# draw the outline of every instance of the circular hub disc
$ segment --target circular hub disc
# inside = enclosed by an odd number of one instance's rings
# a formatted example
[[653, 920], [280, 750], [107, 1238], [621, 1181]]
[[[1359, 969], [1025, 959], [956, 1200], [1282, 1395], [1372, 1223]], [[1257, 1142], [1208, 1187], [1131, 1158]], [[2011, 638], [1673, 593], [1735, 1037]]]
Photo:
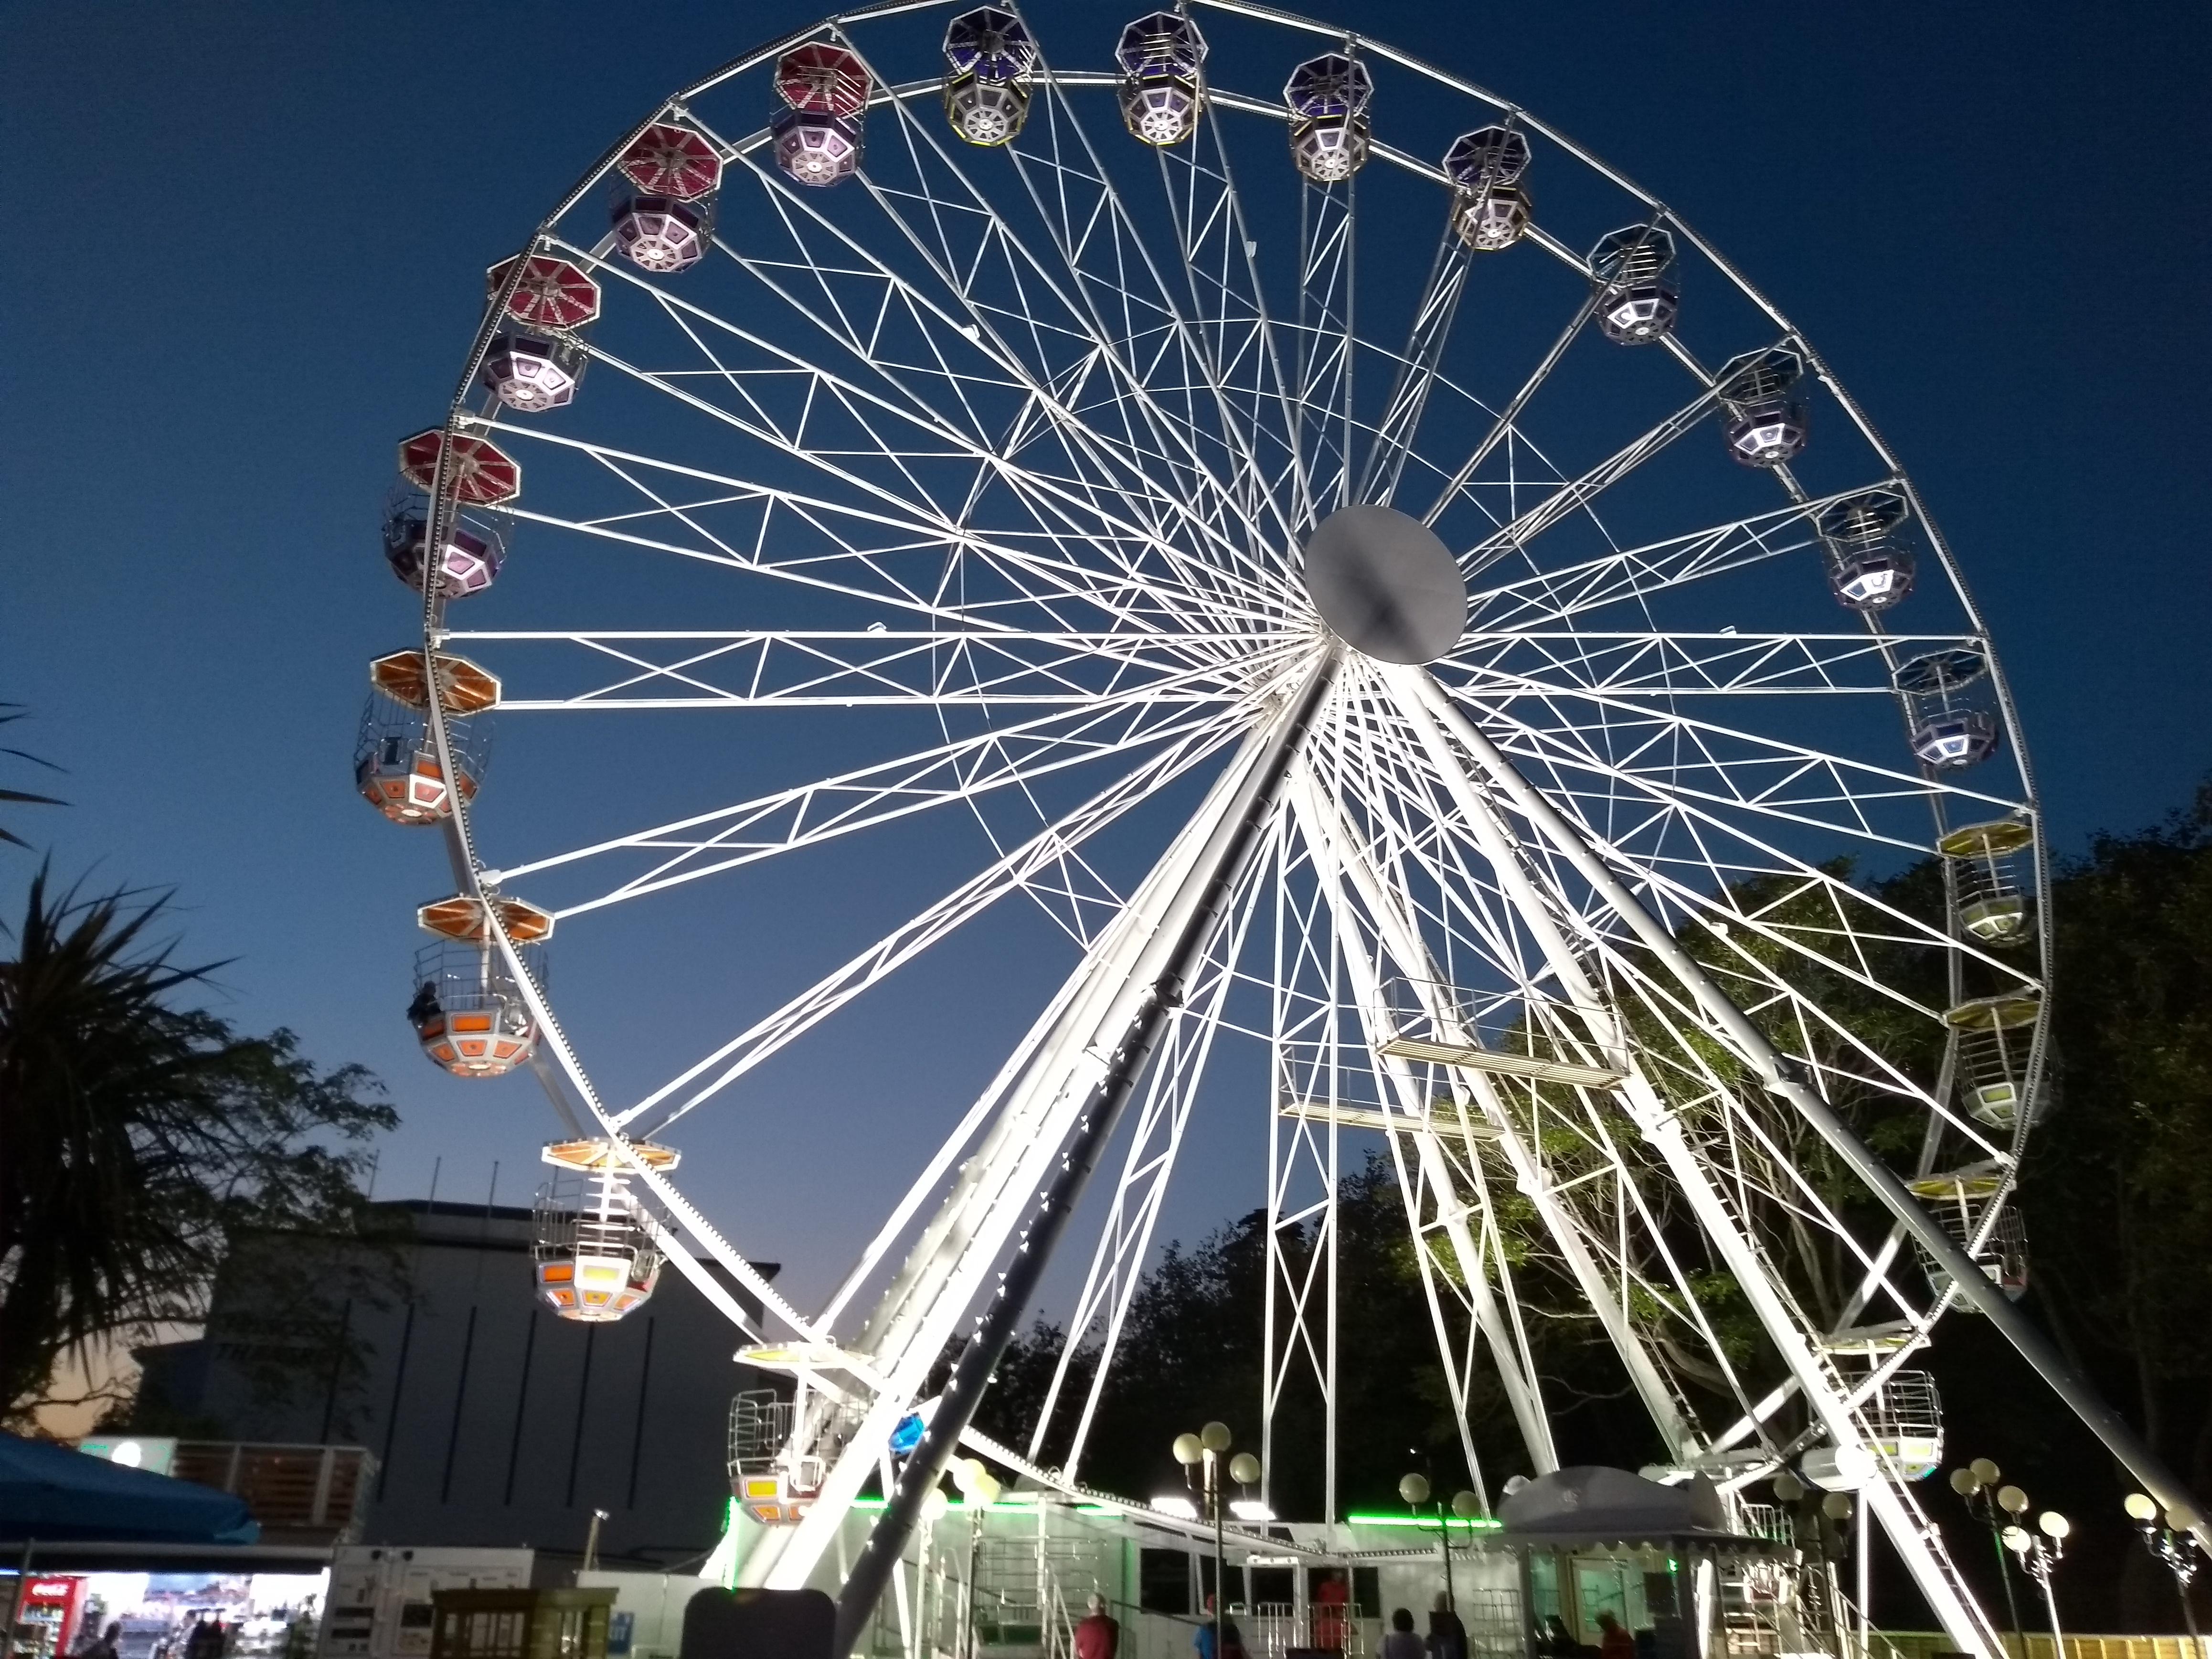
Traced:
[[1407, 514], [1378, 505], [1356, 505], [1339, 510], [1320, 524], [1305, 547], [1304, 579], [1309, 592], [1327, 625], [1345, 642], [1370, 657], [1395, 664], [1425, 664], [1449, 652], [1464, 629], [1467, 614], [1466, 587], [1454, 557], [1436, 533]]

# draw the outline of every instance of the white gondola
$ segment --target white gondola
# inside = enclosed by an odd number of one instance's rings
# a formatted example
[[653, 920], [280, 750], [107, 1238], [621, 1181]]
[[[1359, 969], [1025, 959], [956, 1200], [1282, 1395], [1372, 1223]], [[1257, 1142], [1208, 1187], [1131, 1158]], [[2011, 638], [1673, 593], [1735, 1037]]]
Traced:
[[656, 1286], [663, 1260], [629, 1180], [634, 1163], [655, 1170], [672, 1169], [678, 1159], [672, 1150], [646, 1143], [580, 1139], [553, 1143], [542, 1155], [556, 1173], [540, 1192], [536, 1207], [535, 1275], [538, 1296], [560, 1318], [589, 1323], [617, 1322], [649, 1300]]

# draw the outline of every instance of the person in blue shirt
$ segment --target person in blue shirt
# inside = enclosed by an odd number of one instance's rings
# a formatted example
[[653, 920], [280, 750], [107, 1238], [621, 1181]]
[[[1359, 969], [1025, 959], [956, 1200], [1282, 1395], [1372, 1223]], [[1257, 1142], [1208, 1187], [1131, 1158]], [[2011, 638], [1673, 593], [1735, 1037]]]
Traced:
[[1220, 1650], [1217, 1654], [1215, 1625], [1216, 1597], [1210, 1593], [1206, 1598], [1204, 1617], [1194, 1637], [1194, 1646], [1200, 1659], [1248, 1659], [1240, 1632], [1233, 1620], [1223, 1616], [1220, 1622]]

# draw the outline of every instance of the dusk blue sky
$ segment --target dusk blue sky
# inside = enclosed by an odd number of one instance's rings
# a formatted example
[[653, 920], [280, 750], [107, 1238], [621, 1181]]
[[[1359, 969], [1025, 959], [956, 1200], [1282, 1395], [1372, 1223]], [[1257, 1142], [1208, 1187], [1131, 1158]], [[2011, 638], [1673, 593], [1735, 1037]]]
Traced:
[[[16, 4], [0, 15], [0, 137], [9, 155], [0, 382], [0, 697], [32, 709], [9, 738], [67, 768], [48, 784], [71, 804], [9, 818], [69, 878], [174, 887], [190, 957], [234, 958], [219, 976], [221, 1012], [250, 1030], [290, 1025], [320, 1061], [363, 1060], [386, 1079], [406, 1122], [382, 1151], [380, 1192], [420, 1195], [442, 1158], [441, 1196], [483, 1196], [496, 1158], [503, 1200], [526, 1197], [549, 1118], [530, 1085], [461, 1085], [429, 1068], [401, 1019], [412, 908], [437, 885], [433, 849], [382, 823], [349, 792], [347, 766], [368, 658], [406, 642], [410, 607], [375, 551], [394, 440], [438, 418], [480, 309], [482, 274], [610, 142], [676, 84], [815, 15], [797, 6], [240, 4], [195, 7]], [[1810, 336], [1904, 458], [1957, 548], [2018, 694], [2057, 844], [2147, 823], [2184, 800], [2207, 769], [2205, 386], [2212, 271], [2212, 11], [2199, 4], [1751, 6], [1720, 0], [1656, 8], [1577, 0], [1516, 8], [1365, 0], [1346, 20], [1516, 100], [1651, 189], [1714, 241]], [[980, 1006], [963, 992], [991, 953], [1036, 948], [1040, 928], [957, 942], [939, 971], [896, 1004], [912, 1073], [949, 1078], [927, 1109], [841, 1118], [836, 1093], [793, 1089], [805, 1109], [716, 1129], [700, 1197], [750, 1250], [787, 1261], [804, 1297], [827, 1287], [949, 1118], [939, 1112], [1027, 1023], [1029, 1006]], [[1170, 1225], [1188, 1237], [1261, 1197], [1256, 1164], [1185, 1183]], [[1041, 31], [1105, 35], [1121, 14], [1092, 4], [1036, 7]], [[37, 854], [0, 848], [0, 898], [9, 910]], [[732, 972], [774, 975], [731, 936]], [[895, 886], [902, 872], [877, 864], [847, 875]]]

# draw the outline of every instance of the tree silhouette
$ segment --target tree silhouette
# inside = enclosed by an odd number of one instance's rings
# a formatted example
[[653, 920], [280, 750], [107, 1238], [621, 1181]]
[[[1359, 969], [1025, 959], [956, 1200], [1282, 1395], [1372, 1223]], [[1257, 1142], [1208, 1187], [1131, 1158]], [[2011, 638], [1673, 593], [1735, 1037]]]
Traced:
[[[302, 1056], [290, 1031], [243, 1037], [215, 1014], [175, 1005], [176, 994], [205, 980], [210, 968], [181, 966], [152, 935], [167, 916], [163, 897], [52, 891], [44, 869], [31, 882], [11, 960], [0, 963], [0, 1417], [21, 1421], [46, 1400], [57, 1362], [98, 1340], [119, 1339], [152, 1325], [201, 1318], [229, 1241], [247, 1228], [343, 1237], [356, 1232], [364, 1204], [355, 1182], [362, 1158], [347, 1147], [398, 1121], [374, 1079], [357, 1065], [321, 1072]], [[315, 1251], [259, 1252], [285, 1279], [256, 1298], [275, 1325], [313, 1323]], [[303, 1328], [266, 1345], [274, 1387], [308, 1334]]]

